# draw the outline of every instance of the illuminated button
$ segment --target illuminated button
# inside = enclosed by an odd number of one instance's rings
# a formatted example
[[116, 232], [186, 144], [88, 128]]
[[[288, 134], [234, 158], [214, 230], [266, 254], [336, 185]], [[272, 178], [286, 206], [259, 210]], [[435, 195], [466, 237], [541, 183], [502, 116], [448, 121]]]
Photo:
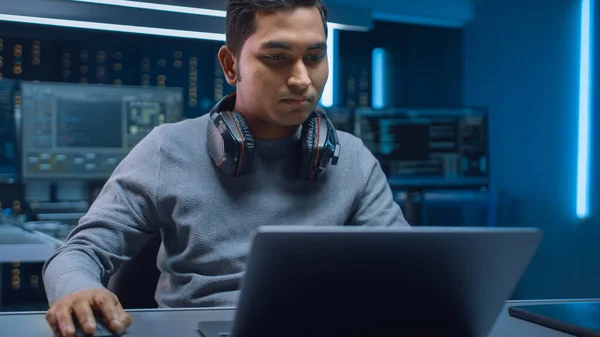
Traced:
[[78, 157], [74, 159], [74, 163], [78, 165], [81, 165], [85, 163], [85, 159], [80, 157]]
[[92, 171], [96, 169], [96, 164], [90, 163], [89, 163], [85, 165], [85, 169], [88, 171]]
[[39, 158], [37, 157], [28, 157], [28, 163], [31, 164], [37, 164], [39, 160]]
[[118, 161], [117, 160], [116, 158], [108, 158], [107, 161], [108, 164], [111, 165], [116, 165]]
[[55, 157], [57, 161], [65, 161], [66, 159], [66, 155], [61, 154], [57, 154], [59, 155], [55, 155], [57, 156]]
[[42, 164], [39, 166], [41, 171], [49, 171], [51, 169], [51, 165], [49, 164]]
[[94, 153], [88, 153], [85, 155], [86, 159], [92, 160], [96, 158], [96, 154]]
[[49, 160], [51, 158], [50, 154], [46, 153], [40, 155], [40, 159], [45, 160]]

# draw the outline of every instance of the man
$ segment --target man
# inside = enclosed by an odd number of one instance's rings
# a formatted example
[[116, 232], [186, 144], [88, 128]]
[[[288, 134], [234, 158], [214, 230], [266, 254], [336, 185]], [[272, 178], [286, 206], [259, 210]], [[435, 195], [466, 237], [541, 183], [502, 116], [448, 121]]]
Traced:
[[[104, 288], [102, 281], [114, 273], [121, 263], [136, 254], [152, 235], [160, 232], [164, 241], [157, 260], [161, 275], [155, 299], [163, 307], [235, 306], [252, 232], [262, 225], [325, 225], [408, 226], [398, 205], [394, 202], [390, 188], [378, 162], [358, 138], [343, 132], [338, 132], [341, 153], [338, 162], [317, 178], [298, 175], [302, 167], [313, 163], [299, 163], [306, 154], [300, 143], [308, 141], [302, 125], [312, 116], [328, 77], [326, 46], [326, 8], [320, 0], [230, 0], [227, 7], [227, 41], [218, 54], [228, 84], [236, 86], [236, 96], [229, 97], [222, 105], [223, 115], [236, 120], [239, 134], [247, 151], [255, 154], [244, 175], [237, 171], [226, 173], [224, 167], [233, 163], [230, 158], [218, 158], [219, 145], [216, 132], [208, 132], [212, 114], [174, 124], [166, 124], [156, 128], [120, 163], [87, 213], [65, 243], [45, 264], [44, 277], [50, 308], [46, 317], [56, 333], [71, 337], [74, 332], [72, 313], [86, 332], [92, 332], [96, 326], [92, 310], [100, 312], [113, 330], [120, 331], [131, 324], [131, 319], [124, 311], [115, 295]], [[237, 111], [243, 118], [233, 118], [229, 110]]]

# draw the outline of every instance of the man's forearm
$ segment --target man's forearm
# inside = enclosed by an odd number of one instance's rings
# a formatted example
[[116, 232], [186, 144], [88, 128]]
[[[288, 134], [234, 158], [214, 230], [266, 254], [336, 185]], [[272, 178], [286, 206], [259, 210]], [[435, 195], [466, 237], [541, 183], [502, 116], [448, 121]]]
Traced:
[[50, 306], [56, 301], [68, 294], [75, 292], [79, 290], [102, 287], [101, 277], [102, 273], [97, 264], [91, 257], [80, 251], [65, 251], [56, 255], [44, 266], [43, 274], [44, 284]]

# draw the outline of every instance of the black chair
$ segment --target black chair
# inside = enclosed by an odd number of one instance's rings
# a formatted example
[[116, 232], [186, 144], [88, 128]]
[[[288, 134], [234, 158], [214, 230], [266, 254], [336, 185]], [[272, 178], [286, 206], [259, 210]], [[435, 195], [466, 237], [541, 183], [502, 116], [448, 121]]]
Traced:
[[141, 250], [129, 261], [122, 264], [115, 274], [111, 276], [107, 284], [107, 289], [115, 293], [124, 309], [153, 308], [158, 308], [157, 302], [154, 299], [160, 272], [156, 265], [158, 252], [162, 241], [161, 235], [157, 234], [151, 238]]

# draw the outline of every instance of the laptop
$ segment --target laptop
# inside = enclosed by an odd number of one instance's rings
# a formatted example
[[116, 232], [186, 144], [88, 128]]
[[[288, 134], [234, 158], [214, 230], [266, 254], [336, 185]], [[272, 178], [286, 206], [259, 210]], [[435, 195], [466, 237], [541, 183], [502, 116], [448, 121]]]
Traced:
[[539, 245], [542, 235], [540, 230], [531, 228], [416, 227], [410, 228], [338, 227], [277, 227], [261, 227], [253, 238], [237, 307], [232, 322], [198, 322], [199, 333], [204, 337], [285, 337], [417, 336], [474, 337], [487, 336], [501, 311]]

